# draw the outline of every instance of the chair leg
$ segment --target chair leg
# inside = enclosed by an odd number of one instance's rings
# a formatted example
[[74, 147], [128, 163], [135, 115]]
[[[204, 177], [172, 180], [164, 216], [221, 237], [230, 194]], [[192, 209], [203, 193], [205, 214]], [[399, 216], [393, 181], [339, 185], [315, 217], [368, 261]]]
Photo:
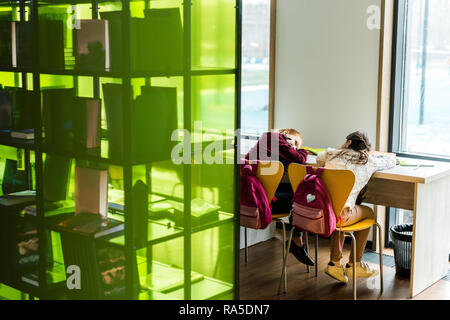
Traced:
[[318, 267], [319, 263], [318, 256], [319, 237], [316, 233], [315, 238], [315, 277], [318, 277]]
[[[303, 233], [305, 234], [305, 242], [304, 244], [306, 253], [309, 255], [309, 243], [308, 234], [307, 232]], [[310, 273], [310, 267], [311, 266], [307, 265], [307, 273]]]
[[380, 267], [380, 293], [382, 293], [384, 288], [383, 287], [383, 253], [382, 234], [382, 229], [380, 224], [379, 223], [375, 223], [378, 229], [379, 249]]
[[280, 278], [278, 290], [278, 294], [282, 293], [281, 292], [281, 288], [284, 274], [284, 264], [286, 252], [286, 243], [285, 245], [286, 239], [286, 229], [285, 225], [281, 220], [282, 228], [282, 258], [283, 264], [281, 277]]
[[293, 232], [292, 231], [295, 229], [291, 228], [291, 231], [289, 238], [288, 244], [286, 246], [286, 232], [285, 225], [283, 222], [283, 249], [284, 247], [283, 254], [283, 270], [284, 274], [283, 283], [283, 292], [286, 293], [287, 291], [287, 275], [286, 268], [287, 257], [289, 252], [292, 239]]
[[278, 294], [280, 294], [281, 290], [281, 286], [283, 286], [283, 293], [286, 293], [287, 291], [287, 277], [286, 266], [287, 258], [289, 251], [292, 239], [292, 237], [294, 229], [292, 228], [290, 233], [287, 247], [285, 251], [285, 256], [284, 254], [283, 261], [282, 272], [280, 278], [278, 290]]
[[286, 254], [286, 227], [284, 223], [282, 222], [281, 221], [282, 227], [282, 258], [283, 260]]
[[244, 234], [245, 244], [245, 262], [247, 265], [248, 261], [248, 251], [247, 236], [247, 229], [245, 226], [244, 230], [245, 230]]
[[356, 240], [353, 233], [349, 233], [352, 239], [352, 243], [353, 261], [353, 267], [352, 265], [353, 271], [353, 299], [355, 300], [357, 299], [356, 290]]

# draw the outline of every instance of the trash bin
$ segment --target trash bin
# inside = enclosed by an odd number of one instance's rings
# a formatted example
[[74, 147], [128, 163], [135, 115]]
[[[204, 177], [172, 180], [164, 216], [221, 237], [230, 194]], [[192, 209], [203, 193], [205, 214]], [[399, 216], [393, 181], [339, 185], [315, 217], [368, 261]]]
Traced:
[[397, 275], [404, 277], [410, 277], [411, 265], [412, 238], [413, 228], [413, 224], [403, 224], [391, 227], [390, 231], [391, 235], [394, 245], [394, 254], [396, 270]]

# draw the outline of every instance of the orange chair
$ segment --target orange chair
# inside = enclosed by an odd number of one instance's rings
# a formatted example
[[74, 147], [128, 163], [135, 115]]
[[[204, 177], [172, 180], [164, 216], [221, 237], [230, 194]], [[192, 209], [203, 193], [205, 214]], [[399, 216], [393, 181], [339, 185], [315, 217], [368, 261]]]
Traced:
[[[269, 204], [271, 203], [273, 198], [282, 178], [284, 171], [284, 167], [282, 163], [278, 161], [260, 161], [258, 165], [257, 173], [257, 177], [261, 183], [263, 187], [268, 200]], [[248, 256], [247, 233], [247, 228], [245, 228], [245, 233], [244, 237], [245, 241], [245, 262], [248, 263]], [[284, 214], [280, 214], [272, 216], [272, 220], [276, 221], [284, 217], [289, 215], [289, 213]]]
[[[327, 188], [330, 195], [334, 212], [339, 217], [354, 185], [355, 181], [355, 176], [350, 170], [332, 169], [326, 169], [322, 175], [322, 180]], [[356, 241], [353, 233], [362, 230], [369, 228], [374, 225], [378, 227], [379, 232], [380, 262], [380, 277], [381, 291], [383, 291], [383, 276], [382, 247], [381, 240], [382, 230], [381, 226], [373, 219], [365, 219], [353, 225], [342, 227], [343, 237], [352, 237], [352, 247], [354, 260], [353, 263], [353, 298], [356, 299]], [[289, 166], [288, 171], [292, 188], [295, 191], [306, 174], [306, 166], [294, 163]], [[287, 283], [286, 264], [287, 254], [284, 254], [283, 267], [281, 276], [279, 290], [283, 278]], [[317, 262], [318, 250], [318, 238], [316, 235], [316, 260], [315, 265], [317, 274], [318, 260]], [[288, 246], [286, 251], [289, 252], [292, 236], [292, 228], [289, 238]], [[286, 284], [283, 291], [286, 292]]]

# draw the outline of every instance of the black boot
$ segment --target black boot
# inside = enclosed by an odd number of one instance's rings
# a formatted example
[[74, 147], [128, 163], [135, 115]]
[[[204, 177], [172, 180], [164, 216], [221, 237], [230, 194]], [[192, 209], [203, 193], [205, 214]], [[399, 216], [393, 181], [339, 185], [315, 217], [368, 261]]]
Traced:
[[[299, 247], [295, 242], [291, 241], [290, 252], [291, 253], [295, 256], [298, 261], [306, 265], [313, 266], [314, 266], [314, 262], [308, 254], [305, 249], [305, 246]], [[289, 241], [286, 241], [286, 247], [288, 242]]]

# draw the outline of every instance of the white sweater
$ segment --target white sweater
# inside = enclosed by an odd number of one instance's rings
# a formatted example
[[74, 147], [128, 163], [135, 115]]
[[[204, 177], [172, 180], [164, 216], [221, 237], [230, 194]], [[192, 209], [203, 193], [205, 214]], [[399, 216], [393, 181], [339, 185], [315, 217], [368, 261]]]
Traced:
[[365, 165], [352, 163], [348, 161], [352, 155], [358, 156], [358, 152], [350, 150], [343, 155], [333, 158], [335, 156], [343, 150], [329, 148], [328, 150], [321, 153], [317, 156], [317, 164], [326, 168], [335, 169], [347, 169], [353, 172], [355, 176], [355, 183], [344, 207], [354, 208], [358, 196], [361, 190], [366, 186], [374, 172], [392, 168], [396, 166], [396, 159], [392, 156], [380, 154], [369, 155], [369, 160]]

